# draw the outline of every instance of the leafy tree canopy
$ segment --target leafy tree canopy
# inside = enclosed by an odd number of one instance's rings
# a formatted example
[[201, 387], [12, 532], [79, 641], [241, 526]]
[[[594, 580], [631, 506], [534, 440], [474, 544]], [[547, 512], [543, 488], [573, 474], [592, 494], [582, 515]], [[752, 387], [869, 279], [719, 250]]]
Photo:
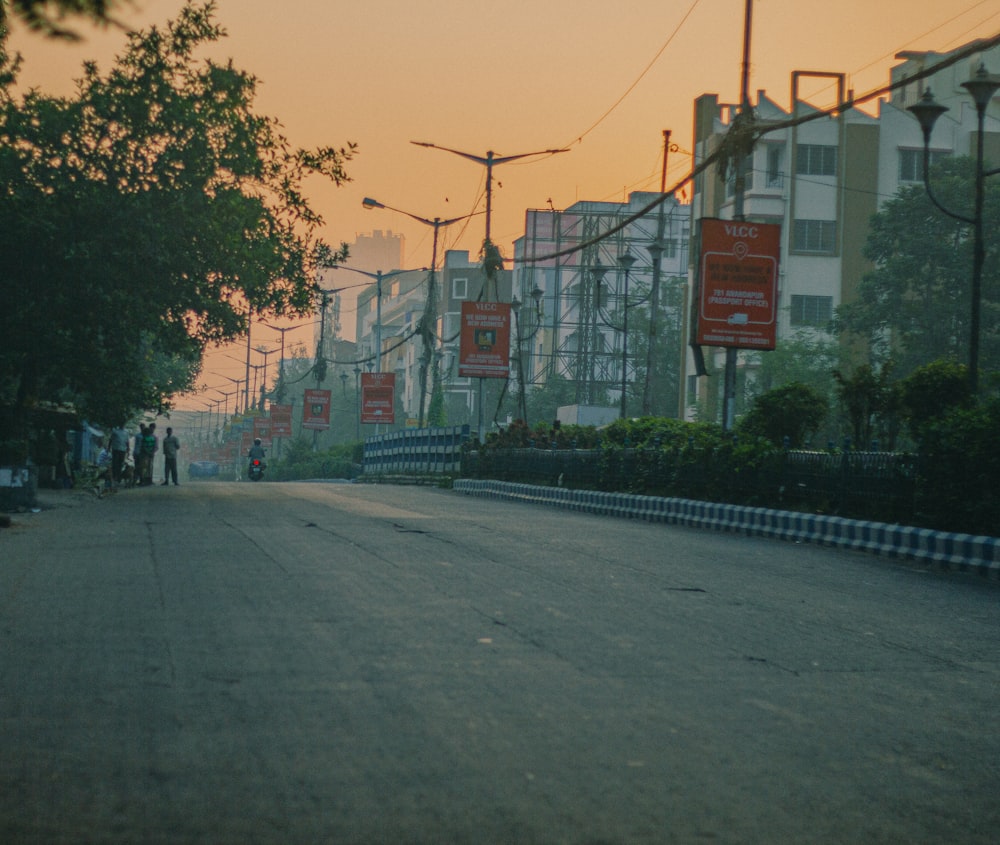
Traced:
[[127, 47], [107, 75], [87, 63], [75, 98], [52, 98], [33, 91], [18, 102], [10, 92], [17, 66], [0, 46], [0, 152], [0, 249], [6, 269], [0, 280], [0, 299], [8, 304], [8, 329], [0, 354], [0, 402], [27, 408], [36, 399], [70, 399], [90, 418], [105, 423], [124, 419], [137, 409], [160, 407], [191, 384], [205, 347], [244, 334], [250, 317], [306, 314], [314, 297], [314, 256], [332, 254], [315, 236], [322, 220], [304, 198], [303, 182], [316, 173], [339, 184], [349, 178], [344, 168], [355, 147], [296, 150], [289, 145], [276, 121], [253, 111], [256, 78], [232, 65], [197, 60], [198, 48], [223, 36], [213, 19], [213, 4], [188, 4], [174, 23], [130, 35]]
[[115, 23], [111, 15], [114, 9], [126, 4], [117, 0], [0, 0], [0, 26], [6, 25], [11, 16], [21, 20], [31, 29], [52, 37], [76, 40], [80, 37], [73, 31], [62, 24], [65, 19], [71, 17], [79, 17], [103, 25]]
[[784, 445], [786, 436], [790, 447], [801, 447], [821, 426], [828, 412], [828, 401], [822, 393], [804, 383], [790, 382], [757, 396], [750, 410], [739, 422], [739, 432], [765, 438], [775, 445]]
[[[876, 268], [863, 279], [855, 301], [838, 309], [837, 326], [840, 331], [856, 334], [870, 342], [877, 361], [894, 360], [898, 374], [905, 376], [917, 367], [939, 359], [968, 360], [971, 303], [972, 227], [946, 216], [931, 204], [922, 185], [906, 186], [873, 217], [865, 252]], [[981, 365], [984, 370], [1000, 368], [1000, 240], [989, 236], [983, 280], [981, 347]], [[947, 158], [932, 169], [931, 180], [936, 197], [947, 209], [971, 217], [974, 197], [974, 163], [969, 157]], [[985, 231], [994, 233], [1000, 226], [1000, 180], [986, 180]]]

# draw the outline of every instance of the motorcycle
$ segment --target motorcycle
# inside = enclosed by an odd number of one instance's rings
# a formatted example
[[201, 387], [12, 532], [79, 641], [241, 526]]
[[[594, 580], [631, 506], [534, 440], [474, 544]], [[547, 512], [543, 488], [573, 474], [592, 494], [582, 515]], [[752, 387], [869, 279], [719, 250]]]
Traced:
[[252, 481], [262, 481], [265, 465], [260, 458], [251, 458], [248, 469], [248, 478]]

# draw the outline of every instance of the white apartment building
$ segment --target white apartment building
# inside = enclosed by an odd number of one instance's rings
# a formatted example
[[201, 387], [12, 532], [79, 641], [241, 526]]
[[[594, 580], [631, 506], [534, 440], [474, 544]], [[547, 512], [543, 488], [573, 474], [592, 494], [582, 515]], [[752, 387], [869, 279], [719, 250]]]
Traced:
[[[818, 111], [799, 94], [805, 85], [827, 80], [829, 87], [822, 93], [826, 103], [845, 102], [850, 96], [843, 73], [792, 72], [790, 106], [785, 110], [760, 90], [753, 106], [758, 127], [765, 130], [745, 165], [744, 215], [750, 221], [777, 223], [783, 228], [779, 279], [778, 343], [798, 331], [824, 333], [838, 305], [851, 301], [863, 276], [873, 268], [863, 255], [871, 216], [905, 184], [922, 182], [923, 137], [916, 119], [907, 110], [929, 86], [938, 102], [950, 108], [935, 127], [931, 141], [932, 156], [975, 154], [976, 114], [972, 100], [961, 86], [983, 64], [990, 71], [1000, 71], [1000, 48], [955, 63], [928, 78], [903, 87], [869, 107], [846, 109], [839, 113], [768, 132], [765, 128]], [[731, 219], [734, 211], [733, 182], [723, 183], [712, 167], [696, 178], [691, 208], [692, 242], [692, 290], [697, 291], [699, 220], [710, 217]], [[717, 150], [738, 112], [735, 104], [720, 104], [716, 95], [706, 94], [695, 100], [694, 147], [696, 165]], [[724, 349], [702, 349], [709, 376], [696, 374], [696, 356], [689, 354], [684, 399], [685, 417], [694, 418], [699, 402], [706, 408], [719, 407]], [[909, 78], [955, 54], [907, 53], [897, 56], [903, 61], [891, 71], [892, 82]], [[988, 110], [985, 138], [987, 158], [1000, 163], [1000, 105], [995, 98]], [[688, 307], [696, 314], [696, 293]], [[740, 367], [748, 364], [740, 352]]]

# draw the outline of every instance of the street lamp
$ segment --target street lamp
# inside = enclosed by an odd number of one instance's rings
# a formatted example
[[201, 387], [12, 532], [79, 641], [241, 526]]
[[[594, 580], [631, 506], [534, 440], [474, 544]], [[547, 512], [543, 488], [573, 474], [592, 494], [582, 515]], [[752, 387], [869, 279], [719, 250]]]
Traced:
[[[381, 317], [382, 281], [405, 273], [416, 272], [412, 270], [396, 270], [386, 273], [381, 271], [371, 272], [343, 265], [335, 265], [330, 269], [337, 270], [348, 270], [363, 275], [376, 281], [376, 295], [377, 299], [376, 308], [376, 357], [377, 365], [376, 372], [382, 372], [381, 362], [382, 354], [381, 331], [382, 333]], [[417, 272], [428, 268], [416, 268]]]
[[492, 246], [491, 233], [492, 203], [492, 177], [493, 167], [520, 159], [542, 155], [550, 155], [570, 151], [566, 149], [551, 149], [505, 156], [496, 156], [495, 151], [488, 150], [485, 156], [481, 156], [441, 146], [428, 142], [410, 141], [415, 145], [449, 152], [482, 165], [486, 167], [486, 218], [484, 248], [484, 255], [486, 259], [487, 287], [487, 297], [489, 289], [489, 282], [494, 280], [494, 295], [499, 298], [494, 277], [495, 267], [490, 255]]
[[[436, 294], [436, 265], [439, 234], [440, 229], [469, 218], [481, 212], [476, 212], [458, 217], [443, 220], [437, 216], [432, 220], [390, 206], [366, 196], [363, 200], [364, 209], [382, 209], [394, 211], [433, 228], [432, 264], [430, 270], [429, 288], [421, 328], [421, 333], [424, 345], [424, 357], [431, 355], [431, 332], [430, 323], [436, 316], [437, 307]], [[421, 371], [420, 395], [418, 427], [423, 427], [426, 390], [426, 365]]]
[[598, 314], [600, 306], [600, 287], [609, 268], [599, 265], [595, 265], [589, 269], [591, 280], [590, 296], [591, 314], [590, 338], [587, 350], [588, 359], [582, 367], [586, 380], [586, 389], [585, 396], [581, 397], [586, 403], [593, 403], [595, 399], [596, 361], [599, 344]]
[[536, 284], [530, 293], [530, 295], [534, 302], [536, 324], [530, 335], [523, 337], [520, 316], [522, 304], [516, 295], [512, 298], [511, 309], [514, 315], [517, 350], [518, 381], [520, 393], [519, 401], [521, 412], [521, 417], [524, 423], [528, 426], [528, 419], [526, 403], [526, 386], [524, 362], [524, 349], [523, 345], [525, 340], [530, 341], [537, 333], [541, 325], [541, 300], [544, 292]]
[[969, 385], [974, 396], [978, 391], [979, 348], [982, 276], [985, 258], [984, 235], [984, 185], [986, 177], [1000, 173], [1000, 169], [984, 170], [984, 128], [986, 109], [1000, 85], [1000, 78], [989, 74], [981, 64], [973, 78], [961, 84], [974, 99], [977, 115], [977, 143], [975, 181], [975, 204], [973, 217], [957, 214], [944, 207], [933, 194], [929, 179], [930, 139], [935, 122], [948, 108], [936, 102], [930, 90], [926, 89], [920, 100], [908, 109], [917, 119], [922, 130], [924, 143], [923, 180], [929, 199], [943, 214], [973, 227], [973, 258], [969, 350]]
[[360, 441], [360, 379], [361, 369], [360, 365], [356, 363], [353, 370], [355, 377], [355, 411], [356, 433], [356, 441]]
[[622, 364], [620, 418], [625, 420], [626, 416], [627, 392], [627, 357], [628, 335], [628, 303], [630, 270], [637, 259], [628, 251], [618, 256], [617, 262], [624, 272], [623, 332]]

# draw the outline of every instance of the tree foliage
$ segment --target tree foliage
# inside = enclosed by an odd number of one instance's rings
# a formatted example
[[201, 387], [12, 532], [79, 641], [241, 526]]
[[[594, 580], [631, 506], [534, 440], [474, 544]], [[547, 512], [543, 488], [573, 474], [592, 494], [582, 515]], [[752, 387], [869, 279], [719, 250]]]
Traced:
[[[919, 366], [940, 359], [968, 360], [971, 302], [972, 228], [967, 224], [946, 216], [931, 203], [922, 184], [905, 187], [873, 217], [865, 252], [876, 268], [861, 281], [856, 300], [837, 309], [837, 329], [860, 336], [870, 342], [876, 361], [895, 360], [897, 372], [904, 376]], [[984, 370], [1000, 368], [1000, 240], [986, 238], [987, 253], [983, 279], [981, 350], [981, 364]], [[971, 217], [974, 194], [974, 162], [966, 157], [945, 159], [932, 170], [931, 181], [936, 196], [947, 209]], [[986, 181], [985, 231], [996, 232], [1000, 223], [1000, 181]]]
[[[197, 60], [197, 49], [222, 37], [211, 3], [187, 5], [173, 23], [130, 35], [126, 49], [106, 75], [87, 63], [74, 98], [52, 98], [33, 91], [17, 101], [8, 82], [0, 94], [0, 245], [6, 268], [0, 280], [0, 298], [8, 304], [8, 329], [0, 354], [0, 402], [26, 407], [39, 398], [71, 400], [90, 418], [103, 422], [121, 421], [138, 408], [157, 408], [191, 385], [205, 347], [244, 334], [251, 317], [304, 314], [311, 308], [319, 217], [304, 198], [303, 182], [315, 173], [341, 184], [354, 147], [293, 150], [275, 121], [254, 112], [255, 77], [231, 65]], [[3, 52], [0, 67], [16, 78], [16, 62]]]
[[868, 449], [877, 438], [885, 448], [893, 450], [901, 423], [901, 398], [899, 384], [891, 379], [893, 368], [891, 361], [879, 369], [866, 365], [859, 366], [851, 374], [838, 370], [834, 371], [839, 401], [850, 424], [855, 448]]
[[826, 397], [814, 388], [799, 382], [790, 382], [757, 396], [747, 414], [739, 421], [738, 432], [765, 438], [776, 446], [784, 445], [786, 436], [790, 447], [799, 448], [820, 428], [828, 412], [828, 403]]
[[974, 400], [968, 378], [968, 368], [953, 361], [942, 360], [918, 368], [900, 383], [901, 399], [911, 436], [918, 443], [922, 441], [929, 426], [956, 410], [970, 407]]
[[112, 17], [113, 10], [126, 4], [117, 0], [9, 0], [0, 0], [0, 26], [5, 26], [12, 16], [21, 20], [31, 29], [48, 36], [70, 40], [78, 40], [79, 35], [61, 23], [68, 17], [79, 17], [101, 25], [116, 23]]

